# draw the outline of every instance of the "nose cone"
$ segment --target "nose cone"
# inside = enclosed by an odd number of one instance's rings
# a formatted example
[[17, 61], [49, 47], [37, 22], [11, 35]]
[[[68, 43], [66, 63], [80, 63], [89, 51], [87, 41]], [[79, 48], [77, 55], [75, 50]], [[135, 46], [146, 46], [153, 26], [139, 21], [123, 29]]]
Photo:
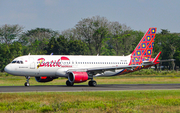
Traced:
[[12, 67], [9, 65], [8, 65], [4, 68], [5, 72], [10, 73], [12, 71]]

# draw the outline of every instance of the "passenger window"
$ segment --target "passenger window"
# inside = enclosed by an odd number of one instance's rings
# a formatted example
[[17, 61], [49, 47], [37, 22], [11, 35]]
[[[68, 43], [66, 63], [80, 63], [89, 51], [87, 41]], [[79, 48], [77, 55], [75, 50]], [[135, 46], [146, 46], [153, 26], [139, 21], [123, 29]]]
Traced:
[[23, 61], [20, 61], [21, 64], [23, 64]]
[[18, 64], [21, 64], [19, 63], [21, 62], [17, 61]]

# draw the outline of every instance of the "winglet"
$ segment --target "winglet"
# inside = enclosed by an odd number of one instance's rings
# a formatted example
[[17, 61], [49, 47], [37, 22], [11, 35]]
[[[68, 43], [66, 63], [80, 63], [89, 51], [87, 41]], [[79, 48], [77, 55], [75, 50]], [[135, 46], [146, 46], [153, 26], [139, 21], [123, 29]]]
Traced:
[[153, 62], [154, 63], [156, 63], [161, 53], [161, 50], [154, 59]]

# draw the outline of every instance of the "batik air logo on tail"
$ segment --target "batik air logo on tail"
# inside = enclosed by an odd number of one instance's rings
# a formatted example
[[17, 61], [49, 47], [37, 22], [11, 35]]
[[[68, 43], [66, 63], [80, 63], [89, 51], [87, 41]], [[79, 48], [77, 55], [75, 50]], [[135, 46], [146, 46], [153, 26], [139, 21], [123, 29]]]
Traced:
[[149, 28], [149, 29], [143, 37], [135, 49], [132, 53], [131, 56], [131, 60], [129, 64], [130, 65], [140, 65], [144, 62], [142, 61], [151, 61], [152, 52], [153, 50], [155, 37], [157, 28], [151, 27], [153, 28]]

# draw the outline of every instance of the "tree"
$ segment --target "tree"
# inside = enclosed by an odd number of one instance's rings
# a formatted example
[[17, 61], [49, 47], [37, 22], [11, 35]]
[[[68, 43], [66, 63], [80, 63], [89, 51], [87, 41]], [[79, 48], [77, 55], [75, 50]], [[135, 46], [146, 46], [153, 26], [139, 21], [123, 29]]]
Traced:
[[[157, 34], [156, 36], [156, 40], [154, 46], [155, 44], [154, 49], [155, 52], [154, 56], [154, 58], [156, 54], [160, 51], [162, 51], [161, 56], [160, 54], [160, 59], [176, 59], [176, 64], [180, 65], [179, 64], [179, 55], [178, 57], [179, 53], [179, 46], [180, 38], [179, 34], [173, 33], [171, 33], [167, 30], [162, 29], [161, 33]], [[164, 62], [163, 65], [171, 65], [171, 62]]]
[[73, 28], [69, 29], [68, 29], [61, 32], [61, 35], [65, 37], [66, 39], [71, 40], [81, 40], [81, 35], [79, 35], [79, 32], [78, 34], [77, 29]]
[[47, 53], [47, 51], [45, 49], [46, 45], [47, 47], [48, 42], [43, 40], [44, 41], [40, 41], [36, 39], [34, 42], [29, 45], [23, 46], [23, 54], [26, 55], [30, 53], [34, 55], [42, 55]]
[[180, 46], [178, 46], [174, 55], [174, 59], [176, 59], [175, 64], [176, 62], [176, 65], [180, 66]]
[[18, 42], [13, 42], [12, 44], [8, 45], [4, 43], [2, 44], [0, 44], [0, 65], [1, 63], [0, 67], [0, 71], [3, 71], [6, 65], [9, 63], [15, 58], [22, 55], [22, 45]]
[[51, 54], [52, 53], [56, 55], [68, 55], [68, 40], [65, 38], [63, 38], [65, 37], [61, 35], [57, 38], [52, 37], [50, 40], [46, 49], [47, 50], [47, 54]]
[[127, 55], [131, 53], [133, 48], [132, 49], [133, 43], [135, 40], [135, 38], [131, 29], [125, 25], [124, 24], [122, 25], [118, 22], [111, 22], [109, 26], [110, 36], [110, 42], [113, 49], [115, 50], [117, 56], [118, 55]]
[[53, 36], [51, 39], [49, 43], [47, 49], [46, 47], [47, 53], [47, 54], [51, 54], [52, 53], [56, 55], [83, 55], [88, 54], [87, 50], [87, 46], [86, 43], [85, 43], [80, 40], [67, 40], [64, 36], [60, 36], [60, 38], [59, 36], [56, 40]]
[[0, 28], [0, 42], [2, 43], [6, 43], [8, 45], [12, 43], [14, 41], [16, 40], [14, 39], [18, 39], [17, 38], [23, 30], [23, 27], [18, 25], [19, 24], [15, 25], [8, 25], [6, 24], [1, 27]]
[[69, 55], [87, 55], [88, 54], [87, 47], [86, 43], [85, 43], [80, 40], [70, 40], [68, 46], [69, 49], [68, 50]]
[[108, 27], [107, 27], [109, 22], [108, 21], [105, 17], [95, 16], [91, 18], [85, 18], [78, 22], [78, 25], [77, 23], [75, 27], [77, 30], [77, 32], [81, 38], [82, 41], [86, 42], [88, 47], [90, 51], [90, 54], [101, 54], [101, 50], [100, 52], [102, 46], [102, 42], [104, 38], [106, 38], [108, 31]]
[[37, 28], [35, 29], [29, 30], [25, 32], [23, 32], [23, 33], [19, 39], [18, 41], [22, 43], [24, 45], [29, 45], [33, 43], [37, 40], [40, 41], [44, 41], [48, 42], [51, 38], [52, 37], [57, 37], [55, 38], [59, 37], [59, 33], [56, 31], [50, 30], [52, 29], [41, 28]]

